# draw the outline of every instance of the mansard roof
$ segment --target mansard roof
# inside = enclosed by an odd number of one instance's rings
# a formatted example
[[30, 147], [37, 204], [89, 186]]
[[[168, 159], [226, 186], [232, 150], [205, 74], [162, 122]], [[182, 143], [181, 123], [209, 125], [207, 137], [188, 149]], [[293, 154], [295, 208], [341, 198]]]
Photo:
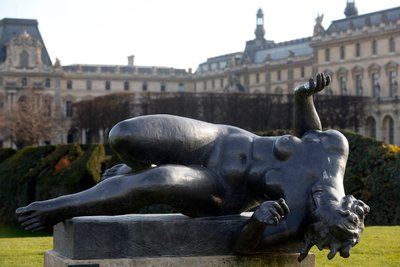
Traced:
[[396, 23], [400, 18], [400, 6], [395, 8], [389, 9], [361, 15], [357, 16], [351, 16], [347, 18], [339, 20], [332, 21], [331, 25], [329, 27], [326, 32], [329, 33], [337, 31], [345, 31], [360, 28], [362, 28], [366, 26], [379, 25], [383, 23], [385, 24], [392, 23]]
[[0, 63], [3, 63], [6, 59], [6, 47], [7, 43], [14, 38], [20, 35], [24, 32], [26, 32], [33, 38], [41, 42], [43, 46], [42, 51], [42, 61], [44, 65], [52, 65], [52, 63], [44, 43], [38, 28], [38, 24], [37, 20], [29, 19], [21, 19], [5, 18], [0, 21]]
[[299, 56], [312, 55], [313, 51], [312, 47], [310, 45], [312, 38], [308, 37], [279, 43], [268, 44], [263, 47], [258, 49], [255, 53], [254, 60], [255, 61], [251, 63], [261, 63], [268, 60], [279, 60], [287, 58], [290, 56]]

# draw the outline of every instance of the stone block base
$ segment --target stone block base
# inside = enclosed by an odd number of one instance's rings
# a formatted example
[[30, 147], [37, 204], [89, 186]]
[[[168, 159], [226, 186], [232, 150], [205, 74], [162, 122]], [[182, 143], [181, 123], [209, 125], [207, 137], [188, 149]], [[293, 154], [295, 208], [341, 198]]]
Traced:
[[168, 267], [185, 267], [189, 266], [194, 267], [263, 267], [271, 266], [276, 267], [315, 267], [315, 255], [309, 254], [300, 264], [297, 260], [298, 254], [292, 253], [267, 253], [248, 256], [235, 256], [231, 255], [223, 256], [202, 256], [180, 257], [149, 257], [110, 259], [73, 260], [63, 257], [56, 252], [52, 250], [45, 253], [45, 267]]

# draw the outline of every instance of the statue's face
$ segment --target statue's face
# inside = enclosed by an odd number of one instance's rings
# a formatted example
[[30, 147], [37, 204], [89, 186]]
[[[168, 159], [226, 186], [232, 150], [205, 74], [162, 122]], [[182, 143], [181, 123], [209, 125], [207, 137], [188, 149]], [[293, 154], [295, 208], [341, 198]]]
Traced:
[[359, 242], [361, 234], [364, 228], [364, 217], [370, 210], [368, 206], [363, 202], [354, 198], [353, 196], [347, 195], [342, 198], [339, 203], [333, 203], [319, 207], [312, 214], [314, 222], [309, 227], [306, 233], [305, 238], [307, 243], [315, 245], [320, 249], [329, 248], [330, 252], [327, 258], [332, 259], [338, 251], [342, 257], [349, 257], [351, 248]]

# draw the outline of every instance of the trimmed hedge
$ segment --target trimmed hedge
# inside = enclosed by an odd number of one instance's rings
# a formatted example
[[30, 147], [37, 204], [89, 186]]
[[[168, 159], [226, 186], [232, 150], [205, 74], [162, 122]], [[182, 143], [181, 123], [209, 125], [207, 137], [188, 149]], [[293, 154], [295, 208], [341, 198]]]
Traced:
[[371, 208], [371, 212], [366, 218], [366, 225], [400, 225], [400, 147], [384, 143], [346, 131], [342, 131], [349, 141], [350, 152], [345, 175], [344, 185], [347, 193], [354, 195], [368, 204]]
[[22, 149], [0, 164], [0, 182], [2, 185], [0, 188], [0, 224], [17, 224], [14, 212], [17, 207], [24, 206], [34, 201], [52, 198], [81, 191], [95, 185], [100, 179], [101, 171], [101, 167], [105, 157], [104, 149], [102, 145], [95, 145], [89, 146], [87, 150], [83, 151], [79, 145], [59, 145], [61, 146], [30, 147]]
[[16, 150], [9, 148], [1, 148], [0, 151], [0, 163], [2, 162], [13, 155], [16, 151]]
[[[109, 148], [98, 144], [88, 146], [66, 145], [25, 148], [17, 152], [4, 149], [0, 150], [0, 224], [16, 224], [14, 212], [17, 207], [26, 205], [33, 201], [47, 199], [84, 190], [99, 182], [102, 170], [120, 162]], [[346, 193], [353, 195], [367, 203], [371, 208], [371, 212], [366, 218], [366, 225], [400, 225], [400, 147], [385, 144], [348, 131], [342, 131], [349, 141], [350, 151], [344, 181]], [[164, 213], [173, 211], [170, 207], [163, 205], [152, 205], [139, 210], [140, 213]], [[267, 136], [289, 134], [290, 132], [283, 130], [277, 130], [257, 134]]]

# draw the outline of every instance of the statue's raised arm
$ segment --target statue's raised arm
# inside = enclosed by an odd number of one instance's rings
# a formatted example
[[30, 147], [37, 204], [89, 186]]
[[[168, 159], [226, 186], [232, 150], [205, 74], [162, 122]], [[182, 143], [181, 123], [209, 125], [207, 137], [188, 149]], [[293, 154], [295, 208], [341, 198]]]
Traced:
[[314, 105], [313, 99], [313, 95], [325, 89], [330, 83], [330, 77], [326, 76], [322, 73], [318, 73], [316, 78], [316, 82], [312, 77], [306, 84], [298, 86], [294, 89], [294, 113], [293, 128], [294, 134], [298, 137], [302, 137], [307, 131], [312, 130], [322, 130], [321, 123], [317, 112]]

